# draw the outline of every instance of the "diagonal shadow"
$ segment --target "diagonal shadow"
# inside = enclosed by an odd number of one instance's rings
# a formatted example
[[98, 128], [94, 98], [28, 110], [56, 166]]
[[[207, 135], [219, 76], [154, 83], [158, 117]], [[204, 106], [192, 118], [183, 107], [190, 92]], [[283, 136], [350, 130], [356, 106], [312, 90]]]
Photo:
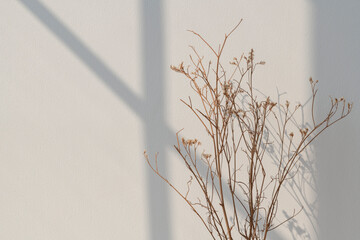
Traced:
[[[142, 38], [142, 48], [144, 56], [143, 61], [143, 83], [145, 95], [144, 99], [137, 97], [105, 63], [82, 41], [70, 30], [45, 6], [37, 0], [17, 0], [22, 4], [42, 22], [47, 28], [51, 32], [67, 47], [122, 101], [143, 121], [146, 127], [145, 132], [146, 132], [145, 141], [150, 154], [156, 152], [165, 153], [166, 148], [170, 146], [167, 142], [172, 142], [168, 139], [174, 139], [176, 134], [165, 121], [165, 102], [164, 93], [165, 89], [163, 73], [164, 60], [162, 18], [162, 0], [156, 0], [152, 1], [142, 0], [141, 4], [143, 33]], [[170, 210], [167, 190], [167, 186], [148, 169], [147, 176], [148, 185], [147, 187], [149, 203], [149, 227], [151, 240], [171, 240], [170, 215]], [[271, 231], [271, 237], [278, 240], [284, 240], [277, 230]], [[159, 166], [162, 172], [166, 172], [167, 165], [163, 160]], [[230, 197], [226, 195], [226, 201], [231, 202]], [[166, 155], [161, 157], [166, 159]]]
[[50, 32], [51, 32], [66, 46], [97, 76], [116, 94], [116, 96], [126, 103], [138, 116], [142, 118], [144, 112], [142, 107], [144, 102], [132, 92], [110, 68], [106, 66], [98, 56], [90, 50], [91, 49], [73, 33], [45, 6], [37, 0], [18, 0], [45, 25]]
[[[66, 46], [114, 93], [121, 101], [125, 102], [128, 106], [145, 124], [145, 137], [146, 147], [150, 153], [157, 151], [164, 153], [168, 145], [166, 140], [168, 136], [175, 136], [165, 122], [164, 102], [164, 92], [163, 63], [162, 16], [161, 1], [152, 1], [151, 4], [147, 1], [143, 1], [142, 8], [143, 17], [142, 21], [143, 31], [143, 52], [144, 56], [143, 61], [143, 83], [145, 95], [145, 99], [143, 100], [136, 96], [121, 80], [111, 69], [104, 64], [102, 60], [91, 51], [89, 47], [72, 32], [45, 6], [37, 0], [18, 0], [29, 10]], [[150, 239], [155, 240], [170, 240], [170, 213], [167, 190], [167, 186], [161, 184], [161, 180], [155, 176], [147, 167], [147, 189], [148, 193], [149, 225]], [[162, 170], [166, 173], [166, 162], [162, 162]]]

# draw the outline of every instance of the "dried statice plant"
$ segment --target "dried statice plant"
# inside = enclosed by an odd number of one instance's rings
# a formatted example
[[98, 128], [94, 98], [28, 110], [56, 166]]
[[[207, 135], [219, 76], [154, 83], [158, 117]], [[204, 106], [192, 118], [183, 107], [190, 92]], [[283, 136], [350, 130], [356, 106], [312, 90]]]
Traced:
[[[351, 112], [352, 104], [347, 102], [344, 98], [331, 98], [330, 106], [326, 115], [321, 119], [316, 119], [314, 114], [317, 89], [317, 82], [310, 78], [311, 94], [310, 118], [311, 122], [306, 128], [296, 123], [295, 114], [301, 106], [300, 104], [293, 106], [289, 101], [281, 102], [274, 101], [268, 97], [264, 97], [255, 90], [253, 83], [253, 75], [257, 66], [265, 64], [263, 61], [255, 62], [253, 49], [248, 55], [233, 59], [230, 63], [233, 68], [229, 71], [225, 70], [221, 61], [221, 57], [228, 38], [237, 28], [241, 22], [224, 38], [217, 51], [198, 33], [192, 31], [211, 51], [216, 63], [206, 62], [192, 46], [193, 55], [190, 55], [191, 66], [184, 66], [183, 62], [177, 67], [171, 66], [172, 70], [181, 74], [186, 78], [199, 101], [199, 106], [193, 105], [191, 98], [187, 101], [180, 100], [187, 106], [204, 128], [208, 135], [208, 140], [212, 148], [198, 156], [200, 143], [197, 139], [183, 139], [177, 133], [177, 143], [174, 147], [186, 166], [191, 176], [189, 181], [185, 180], [187, 184], [187, 191], [183, 193], [159, 172], [157, 165], [157, 156], [155, 156], [155, 163], [151, 163], [145, 151], [144, 155], [151, 169], [175, 191], [184, 200], [197, 216], [213, 239], [223, 239], [227, 240], [242, 239], [250, 240], [267, 239], [268, 233], [297, 215], [299, 211], [294, 213], [281, 221], [275, 220], [279, 207], [279, 195], [287, 181], [291, 181], [297, 172], [300, 162], [301, 154], [318, 136], [335, 123], [344, 118]], [[195, 183], [202, 193], [190, 198], [191, 183]], [[275, 166], [270, 160], [267, 154], [272, 154], [271, 158], [276, 160]]]

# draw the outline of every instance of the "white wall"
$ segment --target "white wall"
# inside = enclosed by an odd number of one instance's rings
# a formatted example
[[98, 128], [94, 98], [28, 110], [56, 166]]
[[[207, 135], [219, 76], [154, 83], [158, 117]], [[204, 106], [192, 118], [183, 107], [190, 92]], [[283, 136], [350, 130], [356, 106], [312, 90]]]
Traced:
[[[170, 146], [175, 143], [175, 132], [184, 127], [183, 135], [191, 137], [195, 130], [189, 113], [178, 99], [190, 94], [188, 86], [179, 75], [170, 71], [168, 66], [187, 59], [190, 44], [200, 48], [200, 42], [184, 30], [192, 29], [202, 33], [213, 45], [222, 40], [224, 34], [243, 17], [243, 23], [230, 41], [225, 56], [230, 59], [254, 48], [258, 59], [268, 63], [258, 71], [257, 82], [267, 94], [287, 93], [292, 100], [304, 100], [308, 97], [307, 78], [314, 73], [319, 78], [328, 78], [321, 69], [336, 66], [321, 64], [323, 58], [328, 58], [328, 50], [314, 50], [325, 38], [316, 26], [327, 27], [326, 23], [314, 24], [318, 19], [313, 14], [319, 6], [306, 0], [240, 1], [160, 1], [108, 0], [104, 1], [86, 0], [69, 1], [51, 0], [17, 0], [0, 3], [0, 135], [0, 239], [142, 239], [155, 240], [206, 239], [207, 235], [196, 218], [183, 202], [149, 171], [142, 156], [145, 147], [151, 154], [159, 150], [162, 171], [181, 186], [183, 166]], [[273, 239], [317, 239], [313, 226], [316, 209], [312, 205], [316, 195], [304, 196], [304, 189], [288, 186], [306, 210], [293, 221], [272, 233]], [[355, 90], [359, 80], [344, 81], [342, 93], [336, 87], [321, 90], [359, 100]], [[341, 125], [353, 137], [341, 141], [359, 145], [359, 137], [356, 121], [360, 116], [357, 111], [354, 117]], [[324, 196], [335, 190], [324, 182], [321, 177], [336, 170], [336, 165], [329, 169], [320, 165], [326, 173], [320, 176], [320, 188], [325, 189]], [[298, 205], [291, 195], [285, 195], [285, 207], [291, 210]], [[337, 149], [339, 156], [351, 156], [356, 159], [351, 148]], [[358, 179], [355, 175], [341, 182], [354, 187]], [[302, 177], [309, 181], [313, 178], [315, 169], [308, 169]], [[327, 211], [338, 203], [329, 203], [323, 196], [321, 203]], [[359, 74], [355, 66], [346, 79], [355, 79]], [[349, 45], [359, 46], [352, 38], [353, 31], [348, 30]], [[348, 65], [340, 63], [337, 67], [346, 73]], [[345, 164], [343, 171], [355, 171], [350, 164]], [[358, 60], [359, 54], [354, 54], [353, 61]], [[332, 138], [331, 145], [339, 142]], [[350, 212], [341, 215], [346, 219]], [[353, 194], [349, 189], [343, 193]]]

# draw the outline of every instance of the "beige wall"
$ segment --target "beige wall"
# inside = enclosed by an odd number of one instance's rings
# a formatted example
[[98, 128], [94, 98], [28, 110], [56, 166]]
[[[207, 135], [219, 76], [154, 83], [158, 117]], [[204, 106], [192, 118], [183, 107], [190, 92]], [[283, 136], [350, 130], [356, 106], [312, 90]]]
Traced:
[[[74, 1], [45, 0], [17, 0], [0, 3], [0, 201], [0, 239], [135, 239], [161, 240], [174, 239], [207, 239], [207, 235], [191, 211], [184, 203], [148, 170], [142, 155], [144, 147], [151, 153], [160, 151], [161, 169], [177, 183], [181, 184], [183, 166], [171, 147], [175, 140], [174, 133], [185, 126], [183, 134], [191, 137], [196, 130], [188, 113], [178, 99], [187, 96], [190, 92], [186, 83], [180, 76], [170, 71], [168, 66], [187, 59], [190, 44], [200, 47], [199, 42], [186, 29], [196, 30], [214, 44], [222, 40], [224, 34], [242, 18], [243, 22], [229, 43], [225, 58], [231, 59], [254, 47], [257, 58], [268, 62], [258, 73], [258, 83], [267, 94], [274, 94], [286, 92], [292, 100], [304, 100], [308, 97], [307, 79], [314, 71], [314, 45], [313, 4], [306, 0], [240, 1], [138, 1], [131, 0], [113, 1], [78, 0]], [[315, 194], [305, 189], [287, 187], [298, 197], [306, 209], [296, 220], [275, 231], [272, 239], [316, 239], [313, 226], [315, 210], [310, 204], [314, 202]], [[298, 206], [291, 195], [287, 193], [284, 206], [289, 211]], [[314, 169], [308, 169], [305, 178], [311, 180]]]

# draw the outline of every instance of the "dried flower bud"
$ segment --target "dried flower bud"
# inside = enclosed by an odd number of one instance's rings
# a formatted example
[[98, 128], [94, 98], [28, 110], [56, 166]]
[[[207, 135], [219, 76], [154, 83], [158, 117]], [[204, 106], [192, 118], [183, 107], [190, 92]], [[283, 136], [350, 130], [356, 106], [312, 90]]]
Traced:
[[286, 108], [289, 108], [290, 103], [289, 102], [287, 99], [285, 104]]
[[307, 128], [303, 128], [305, 129], [299, 129], [302, 136], [302, 138], [306, 137], [306, 133], [307, 134], [309, 129]]
[[270, 97], [268, 96], [266, 100], [266, 104], [267, 102], [268, 104], [272, 101], [270, 101]]
[[183, 62], [178, 66], [180, 67], [176, 67], [172, 65], [170, 65], [170, 67], [171, 69], [176, 72], [183, 73], [185, 72], [183, 64]]
[[206, 159], [207, 159], [211, 158], [211, 154], [202, 153], [202, 156]]

